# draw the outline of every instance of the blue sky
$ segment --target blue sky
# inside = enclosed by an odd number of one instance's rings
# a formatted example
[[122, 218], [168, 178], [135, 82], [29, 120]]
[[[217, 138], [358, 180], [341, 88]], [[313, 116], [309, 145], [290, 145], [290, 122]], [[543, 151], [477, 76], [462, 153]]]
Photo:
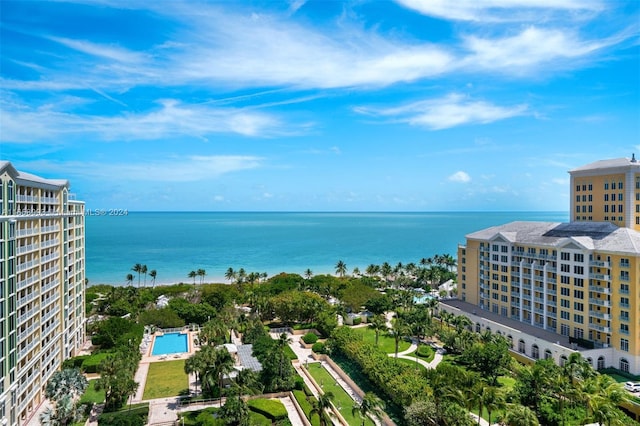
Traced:
[[567, 170], [601, 159], [640, 155], [640, 1], [541, 0], [321, 1], [260, 2], [142, 1], [18, 2], [0, 1], [0, 158], [12, 161], [18, 169], [48, 177], [70, 179], [72, 190], [92, 208], [125, 208], [131, 210], [324, 211], [569, 210]]

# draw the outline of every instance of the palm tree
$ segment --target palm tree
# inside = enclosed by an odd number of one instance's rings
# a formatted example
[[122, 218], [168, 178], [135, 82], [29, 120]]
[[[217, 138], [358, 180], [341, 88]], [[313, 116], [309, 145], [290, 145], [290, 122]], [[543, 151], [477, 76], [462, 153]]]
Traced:
[[310, 401], [312, 408], [310, 411], [310, 416], [313, 416], [313, 414], [318, 414], [320, 421], [320, 426], [326, 426], [331, 423], [329, 414], [327, 414], [327, 410], [331, 411], [332, 407], [332, 400], [334, 399], [334, 395], [331, 391], [321, 394], [316, 400]]
[[220, 397], [222, 397], [223, 382], [224, 376], [233, 370], [234, 361], [230, 353], [224, 347], [216, 351], [216, 356], [215, 365], [214, 369], [218, 377], [220, 389]]
[[140, 270], [140, 274], [141, 273], [145, 275], [144, 280], [144, 287], [146, 287], [146, 279], [148, 270], [147, 265], [142, 265]]
[[360, 403], [356, 403], [352, 408], [352, 416], [358, 414], [362, 420], [362, 426], [364, 426], [366, 418], [369, 417], [379, 420], [383, 417], [384, 413], [384, 405], [383, 401], [374, 394], [370, 392], [367, 392]]
[[131, 285], [134, 278], [133, 274], [130, 273], [126, 275], [126, 279], [127, 285]]
[[233, 268], [231, 267], [229, 267], [225, 273], [225, 278], [231, 282], [236, 278], [237, 274]]
[[142, 266], [140, 263], [136, 263], [132, 268], [132, 270], [138, 274], [138, 287], [140, 287], [140, 275], [142, 271]]
[[389, 335], [394, 338], [395, 346], [395, 357], [398, 358], [399, 343], [405, 336], [409, 335], [411, 331], [409, 326], [405, 322], [402, 318], [396, 317], [395, 321], [393, 322], [391, 330], [389, 331]]
[[367, 326], [375, 331], [375, 345], [378, 346], [379, 335], [381, 331], [387, 331], [386, 320], [383, 315], [375, 315]]
[[500, 425], [509, 426], [539, 426], [539, 422], [534, 412], [529, 408], [523, 405], [517, 404], [508, 404], [505, 412], [500, 421]]
[[193, 283], [195, 286], [195, 278], [197, 275], [196, 271], [193, 271], [193, 270], [189, 272], [188, 275], [189, 278], [193, 278]]
[[367, 275], [371, 276], [372, 277], [378, 274], [380, 269], [378, 265], [373, 264], [369, 264], [371, 265], [368, 265], [365, 271]]
[[304, 273], [305, 278], [308, 280], [312, 278], [313, 274], [312, 270], [308, 268]]
[[206, 273], [205, 269], [198, 269], [196, 273], [200, 278], [200, 284], [202, 284]]
[[352, 273], [354, 276], [358, 276], [360, 275], [360, 271], [358, 267], [357, 266], [353, 268]]
[[458, 315], [453, 318], [452, 322], [458, 333], [461, 333], [463, 329], [472, 325], [472, 321], [467, 317], [464, 315]]
[[154, 287], [157, 275], [157, 271], [154, 269], [149, 272], [149, 275], [152, 279], [152, 287]]
[[491, 424], [491, 414], [496, 410], [504, 408], [505, 402], [503, 395], [495, 386], [487, 386], [481, 385], [479, 389], [477, 400], [479, 408], [478, 415], [478, 425], [481, 425], [481, 416], [483, 408], [487, 410], [489, 423]]
[[339, 260], [336, 265], [335, 268], [336, 274], [341, 277], [343, 278], [347, 271], [347, 265], [341, 260]]

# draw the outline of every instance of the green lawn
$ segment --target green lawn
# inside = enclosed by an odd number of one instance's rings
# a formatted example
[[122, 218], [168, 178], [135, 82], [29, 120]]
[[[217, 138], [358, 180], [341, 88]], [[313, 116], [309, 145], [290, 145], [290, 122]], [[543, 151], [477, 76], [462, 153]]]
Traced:
[[[354, 404], [354, 400], [347, 393], [335, 380], [326, 369], [322, 367], [321, 363], [313, 363], [308, 365], [308, 370], [314, 379], [322, 388], [324, 392], [332, 392], [334, 395], [333, 403], [339, 410], [341, 414], [351, 426], [362, 426], [362, 421], [358, 415], [354, 416], [352, 413], [352, 408]], [[366, 419], [365, 425], [370, 426], [374, 426], [374, 423], [370, 419]]]
[[409, 366], [416, 369], [417, 370], [426, 370], [427, 368], [421, 364], [416, 362], [414, 359], [398, 358], [394, 358], [397, 362], [408, 365]]
[[89, 385], [80, 400], [80, 404], [86, 404], [101, 403], [105, 401], [105, 394], [104, 390], [98, 391], [95, 390], [95, 386], [96, 380], [90, 380]]
[[[395, 353], [395, 340], [391, 337], [386, 335], [381, 332], [379, 336], [378, 346], [383, 350], [388, 353]], [[361, 327], [352, 329], [356, 332], [363, 335], [365, 341], [375, 344], [375, 332], [371, 329], [367, 327]], [[410, 342], [409, 342], [403, 340], [399, 342], [399, 352], [406, 350], [410, 347]]]
[[174, 396], [188, 391], [188, 377], [184, 370], [185, 360], [178, 360], [174, 361], [166, 361], [150, 363], [143, 398], [144, 400]]

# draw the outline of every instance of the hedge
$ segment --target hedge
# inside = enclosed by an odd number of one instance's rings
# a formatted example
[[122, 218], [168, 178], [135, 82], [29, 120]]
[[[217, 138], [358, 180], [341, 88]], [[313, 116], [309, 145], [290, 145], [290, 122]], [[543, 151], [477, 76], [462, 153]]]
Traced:
[[432, 391], [425, 377], [415, 374], [415, 369], [407, 365], [398, 363], [385, 352], [373, 344], [365, 342], [362, 336], [349, 327], [340, 327], [332, 332], [332, 347], [347, 358], [355, 363], [374, 385], [378, 386], [393, 402], [401, 406], [409, 406], [415, 400]]
[[273, 422], [267, 417], [257, 412], [250, 411], [249, 416], [249, 424], [252, 426], [271, 426]]
[[62, 365], [62, 369], [68, 369], [81, 368], [82, 365], [84, 361], [88, 358], [89, 358], [89, 355], [81, 355], [83, 356], [78, 356], [70, 358], [65, 360]]
[[325, 344], [322, 342], [317, 342], [312, 346], [312, 350], [314, 353], [323, 354], [325, 353]]
[[253, 399], [248, 401], [247, 404], [250, 410], [263, 415], [268, 418], [274, 421], [280, 420], [288, 417], [287, 411], [284, 405], [280, 401], [276, 400], [268, 399], [261, 399]]
[[107, 412], [100, 414], [98, 420], [99, 426], [142, 426], [146, 424], [149, 412], [149, 404], [147, 404], [130, 409], [126, 408], [120, 411], [114, 412]]
[[97, 373], [98, 368], [101, 362], [111, 354], [108, 352], [102, 352], [97, 354], [86, 357], [83, 361], [80, 368], [83, 372], [88, 373]]
[[294, 390], [293, 394], [301, 408], [313, 426], [319, 426], [320, 423], [318, 415], [311, 416], [311, 412], [312, 408], [311, 404], [307, 398], [309, 398], [305, 392], [298, 390]]
[[302, 340], [307, 344], [312, 344], [317, 342], [318, 338], [318, 337], [315, 333], [309, 332], [302, 337]]
[[357, 317], [353, 318], [353, 325], [355, 326], [361, 324], [362, 320], [362, 318], [360, 317]]

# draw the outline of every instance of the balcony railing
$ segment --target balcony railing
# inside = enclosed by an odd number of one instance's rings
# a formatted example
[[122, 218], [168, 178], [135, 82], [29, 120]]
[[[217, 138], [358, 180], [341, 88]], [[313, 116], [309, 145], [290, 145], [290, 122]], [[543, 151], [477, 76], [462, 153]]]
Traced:
[[611, 302], [606, 300], [590, 298], [589, 301], [590, 304], [592, 304], [605, 307], [609, 307], [611, 306]]
[[610, 262], [606, 261], [592, 260], [590, 261], [589, 262], [589, 266], [597, 267], [610, 268]]
[[589, 292], [590, 291], [602, 294], [611, 294], [611, 289], [606, 287], [598, 286], [591, 286], [590, 284], [589, 288]]
[[589, 327], [591, 329], [593, 329], [601, 332], [610, 333], [611, 330], [610, 327], [606, 327], [595, 324], [591, 324], [590, 322]]

